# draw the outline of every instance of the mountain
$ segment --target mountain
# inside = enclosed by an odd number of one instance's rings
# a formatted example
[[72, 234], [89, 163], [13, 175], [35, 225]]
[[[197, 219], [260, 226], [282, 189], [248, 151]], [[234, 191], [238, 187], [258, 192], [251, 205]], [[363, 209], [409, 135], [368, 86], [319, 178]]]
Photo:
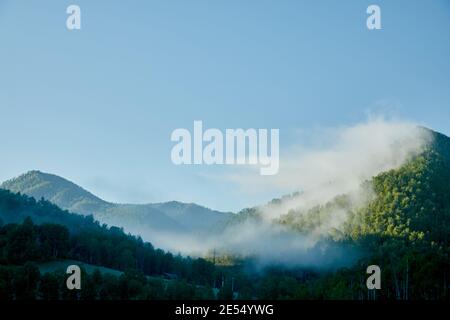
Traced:
[[[11, 300], [88, 299], [131, 299], [135, 300], [179, 298], [188, 299], [199, 293], [207, 295], [210, 299], [214, 297], [209, 287], [215, 276], [220, 274], [212, 263], [201, 258], [185, 257], [171, 254], [136, 236], [124, 233], [121, 229], [100, 224], [90, 216], [85, 216], [68, 212], [43, 199], [37, 201], [32, 197], [0, 189], [0, 301]], [[83, 290], [76, 292], [65, 289], [67, 264], [77, 265], [83, 270], [82, 283]], [[169, 281], [164, 279], [165, 275], [175, 275]], [[180, 295], [186, 292], [186, 288], [193, 288], [184, 297]]]
[[433, 140], [422, 152], [400, 167], [378, 174], [362, 186], [374, 194], [367, 203], [360, 206], [352, 206], [351, 195], [345, 194], [337, 197], [332, 201], [314, 208], [305, 213], [291, 212], [282, 218], [284, 223], [298, 230], [321, 230], [332, 222], [335, 212], [346, 211], [346, 220], [337, 234], [330, 228], [330, 235], [358, 248], [364, 257], [349, 270], [347, 275], [333, 274], [332, 282], [347, 284], [336, 290], [339, 294], [330, 297], [354, 297], [352, 290], [346, 288], [358, 279], [358, 274], [364, 274], [368, 265], [378, 265], [381, 269], [383, 279], [382, 290], [376, 290], [378, 299], [395, 299], [399, 300], [420, 299], [448, 299], [448, 280], [450, 276], [450, 138], [440, 133], [429, 131]]
[[[357, 196], [363, 195], [368, 197], [355, 202], [355, 194], [345, 193], [338, 195], [329, 201], [324, 201], [312, 207], [294, 207], [294, 203], [300, 203], [304, 194], [297, 194], [277, 199], [262, 207], [252, 208], [244, 210], [230, 221], [228, 228], [236, 229], [241, 224], [261, 221], [268, 209], [279, 210], [285, 212], [273, 220], [274, 224], [279, 224], [299, 234], [303, 242], [312, 243], [319, 239], [326, 244], [323, 248], [333, 248], [325, 251], [327, 256], [334, 253], [335, 248], [342, 248], [350, 258], [354, 252], [358, 259], [344, 268], [327, 276], [322, 274], [316, 280], [304, 282], [308, 299], [313, 292], [321, 292], [318, 299], [362, 299], [357, 293], [358, 282], [365, 288], [363, 280], [366, 276], [368, 266], [375, 265], [380, 267], [382, 279], [381, 290], [372, 290], [373, 294], [372, 299], [388, 300], [431, 299], [448, 299], [449, 294], [450, 264], [450, 138], [442, 134], [425, 129], [432, 139], [423, 149], [398, 168], [382, 172], [363, 182]], [[294, 250], [290, 250], [286, 255], [295, 256]], [[277, 250], [274, 243], [269, 250]], [[290, 208], [286, 209], [285, 203], [291, 204]]]
[[127, 231], [139, 234], [150, 231], [157, 232], [194, 232], [198, 233], [207, 232], [224, 222], [231, 217], [232, 213], [221, 212], [213, 210], [194, 204], [183, 203], [175, 201], [151, 204], [118, 204], [105, 201], [70, 181], [56, 175], [41, 172], [36, 170], [25, 173], [19, 177], [3, 182], [0, 187], [15, 192], [19, 192], [38, 199], [44, 198], [61, 208], [84, 215], [93, 215], [96, 220], [109, 225], [124, 227]]
[[212, 210], [194, 203], [183, 203], [175, 201], [171, 201], [169, 202], [146, 205], [163, 212], [168, 216], [182, 225], [190, 229], [197, 230], [205, 229], [223, 223], [232, 217], [233, 213], [226, 213]]
[[[244, 210], [228, 222], [231, 228], [244, 221], [261, 219], [264, 211], [278, 210], [283, 212], [273, 221], [301, 233], [315, 236], [319, 235], [336, 239], [351, 239], [356, 241], [371, 236], [387, 238], [403, 239], [409, 243], [415, 243], [424, 242], [449, 249], [450, 239], [450, 138], [437, 132], [422, 128], [431, 137], [430, 141], [419, 154], [414, 156], [400, 167], [378, 174], [362, 184], [357, 194], [341, 194], [330, 200], [306, 209], [295, 208], [291, 203], [300, 203], [304, 194], [298, 193], [273, 200], [264, 206]], [[283, 209], [290, 203], [290, 209]]]
[[9, 190], [13, 192], [18, 192], [33, 197], [38, 200], [42, 198], [46, 199], [64, 209], [81, 214], [86, 215], [92, 214], [95, 212], [101, 211], [111, 207], [111, 204], [97, 197], [91, 193], [71, 182], [58, 176], [37, 171], [30, 171], [18, 177], [7, 181], [0, 185], [1, 188]]
[[[306, 264], [295, 267], [289, 265], [285, 268], [277, 263], [264, 270], [254, 265], [258, 260], [252, 259], [252, 246], [240, 264], [236, 264], [231, 268], [218, 266], [215, 261], [234, 258], [226, 256], [216, 258], [216, 250], [211, 263], [201, 259], [194, 260], [164, 252], [116, 228], [107, 228], [93, 221], [92, 216], [72, 214], [45, 200], [36, 200], [27, 196], [0, 189], [0, 289], [0, 297], [21, 297], [19, 289], [30, 287], [29, 281], [36, 278], [24, 275], [34, 274], [31, 262], [53, 261], [57, 259], [69, 259], [122, 271], [135, 268], [147, 275], [177, 274], [180, 280], [193, 282], [193, 288], [204, 288], [213, 283], [222, 283], [221, 291], [234, 287], [242, 297], [268, 300], [272, 299], [417, 300], [449, 300], [450, 253], [450, 138], [432, 131], [432, 142], [421, 152], [399, 167], [376, 175], [364, 183], [360, 189], [372, 192], [370, 197], [356, 205], [351, 194], [343, 194], [305, 211], [298, 208], [291, 209], [275, 221], [300, 233], [302, 241], [308, 240], [308, 233], [315, 235], [324, 231], [331, 232], [319, 248], [320, 252], [307, 250], [320, 259], [338, 249], [350, 257], [356, 251], [358, 260], [343, 268], [337, 266], [330, 269], [313, 268]], [[109, 215], [119, 219], [127, 216], [141, 218], [144, 223], [149, 217], [148, 208], [159, 211], [186, 230], [190, 226], [183, 220], [193, 212], [201, 212], [206, 208], [175, 202], [145, 205], [116, 205], [104, 201], [63, 179], [38, 172], [32, 172], [4, 185], [36, 193], [41, 188], [49, 191], [46, 195], [60, 201], [64, 200], [73, 205], [89, 203], [90, 208], [101, 208], [99, 215]], [[381, 271], [381, 290], [367, 290], [367, 266], [378, 265]], [[226, 221], [232, 224], [252, 219], [258, 220], [261, 215], [260, 208], [250, 208]], [[277, 254], [283, 248], [262, 233], [261, 240], [265, 250], [261, 254]], [[134, 286], [141, 281], [147, 288], [153, 284], [134, 272], [128, 275]], [[329, 222], [337, 212], [345, 214], [346, 220], [341, 227]], [[267, 204], [274, 207], [303, 195], [297, 193]], [[160, 284], [150, 291], [157, 294], [171, 287]], [[290, 257], [297, 257], [299, 252], [294, 248], [282, 253]], [[255, 232], [249, 223], [238, 234]], [[35, 287], [45, 291], [48, 279], [43, 277], [43, 282]], [[194, 297], [195, 292], [179, 287], [188, 297]], [[120, 286], [108, 284], [103, 293]], [[25, 278], [27, 286], [9, 284], [22, 283]], [[23, 222], [22, 225], [10, 225], [11, 222]], [[70, 236], [66, 230], [57, 225], [64, 225], [70, 232]], [[149, 296], [136, 295], [135, 299]], [[208, 208], [200, 216], [209, 213]], [[50, 187], [56, 183], [61, 187]], [[81, 290], [87, 293], [93, 290]], [[172, 293], [168, 297], [174, 299]]]

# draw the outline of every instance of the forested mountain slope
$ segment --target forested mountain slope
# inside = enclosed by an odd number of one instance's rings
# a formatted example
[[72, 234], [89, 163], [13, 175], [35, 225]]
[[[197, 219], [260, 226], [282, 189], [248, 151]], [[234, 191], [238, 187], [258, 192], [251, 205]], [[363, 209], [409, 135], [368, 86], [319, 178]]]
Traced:
[[[203, 259], [177, 256], [153, 247], [151, 243], [144, 242], [141, 238], [125, 234], [120, 228], [101, 225], [90, 216], [84, 216], [64, 211], [47, 201], [43, 200], [38, 201], [25, 195], [15, 194], [0, 188], [0, 299], [76, 299], [83, 298], [92, 299], [181, 298], [212, 298], [210, 287], [216, 274], [214, 265]], [[125, 272], [119, 277], [97, 272], [92, 275], [83, 274], [83, 289], [80, 295], [65, 288], [65, 270], [48, 274], [40, 274], [37, 264], [62, 259], [69, 259], [113, 269]], [[161, 277], [165, 274], [177, 275], [169, 288], [156, 278], [150, 281], [146, 276]]]
[[216, 211], [195, 204], [185, 203], [174, 201], [162, 203], [140, 204], [120, 204], [108, 202], [103, 200], [70, 181], [58, 176], [38, 171], [31, 171], [16, 178], [4, 182], [0, 187], [6, 189], [28, 195], [38, 200], [43, 198], [55, 204], [61, 208], [84, 215], [93, 215], [95, 219], [110, 225], [122, 227], [131, 232], [137, 234], [143, 233], [148, 231], [161, 232], [206, 232], [214, 226], [223, 222], [233, 215], [229, 213]]
[[306, 212], [291, 210], [278, 221], [301, 232], [308, 232], [326, 224], [337, 211], [346, 211], [346, 221], [338, 228], [328, 230], [331, 236], [350, 237], [355, 240], [368, 235], [373, 235], [402, 238], [411, 242], [418, 241], [424, 241], [445, 247], [449, 247], [450, 219], [450, 138], [439, 133], [433, 132], [433, 140], [421, 154], [399, 168], [384, 172], [367, 181], [361, 186], [362, 192], [366, 194], [367, 200], [357, 206], [353, 203], [351, 195], [346, 194], [338, 196], [329, 202], [312, 208]]

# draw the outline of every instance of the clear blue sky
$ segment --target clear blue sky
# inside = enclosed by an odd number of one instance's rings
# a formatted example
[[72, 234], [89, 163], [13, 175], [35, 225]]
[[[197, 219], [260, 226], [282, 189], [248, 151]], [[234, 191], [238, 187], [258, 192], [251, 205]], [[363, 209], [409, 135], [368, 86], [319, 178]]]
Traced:
[[[82, 0], [64, 1], [0, 1], [0, 134], [1, 138], [0, 177], [2, 181], [32, 169], [37, 169], [66, 177], [107, 200], [122, 202], [148, 202], [172, 200], [195, 202], [222, 210], [235, 210], [269, 200], [269, 194], [246, 194], [232, 184], [204, 176], [225, 170], [219, 167], [175, 166], [170, 161], [171, 131], [181, 127], [192, 128], [193, 120], [203, 120], [205, 127], [228, 128], [280, 128], [281, 148], [296, 143], [292, 132], [322, 126], [329, 127], [355, 124], [365, 120], [368, 111], [393, 113], [398, 117], [412, 120], [449, 135], [450, 127], [450, 2], [445, 0], [421, 1], [264, 1], [249, 0], [105, 1]], [[65, 26], [66, 6], [77, 3], [82, 9], [82, 31], [68, 31]], [[366, 27], [366, 7], [374, 2], [382, 9], [382, 31], [369, 31]]]

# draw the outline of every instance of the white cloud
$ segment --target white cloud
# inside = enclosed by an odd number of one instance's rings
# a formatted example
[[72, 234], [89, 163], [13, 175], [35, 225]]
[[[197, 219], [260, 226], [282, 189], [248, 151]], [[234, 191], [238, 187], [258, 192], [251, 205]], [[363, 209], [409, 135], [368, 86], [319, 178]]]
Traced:
[[280, 212], [272, 212], [272, 216], [287, 212], [290, 208], [301, 206], [305, 208], [328, 201], [337, 195], [357, 190], [362, 182], [384, 171], [399, 167], [414, 155], [421, 151], [431, 138], [427, 131], [410, 122], [390, 121], [378, 118], [354, 126], [337, 128], [329, 128], [315, 131], [314, 141], [320, 141], [321, 147], [311, 145], [310, 141], [300, 141], [297, 145], [281, 155], [279, 174], [271, 177], [261, 177], [250, 171], [229, 175], [223, 178], [233, 181], [243, 189], [258, 190], [262, 192], [275, 189], [285, 193], [297, 191], [305, 192], [298, 200], [285, 203], [280, 208]]

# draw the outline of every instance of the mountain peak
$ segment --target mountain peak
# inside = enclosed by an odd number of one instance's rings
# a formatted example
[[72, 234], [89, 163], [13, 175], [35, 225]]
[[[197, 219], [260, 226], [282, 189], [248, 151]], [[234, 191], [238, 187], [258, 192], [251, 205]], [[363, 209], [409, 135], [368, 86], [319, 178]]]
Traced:
[[1, 184], [0, 188], [7, 189], [13, 192], [19, 192], [33, 197], [37, 199], [44, 198], [63, 208], [83, 214], [91, 214], [93, 207], [103, 206], [107, 204], [106, 202], [72, 182], [57, 175], [42, 172], [38, 170], [31, 170], [15, 178], [6, 181]]
[[71, 181], [56, 175], [35, 170], [31, 170], [17, 177], [4, 182], [0, 187], [15, 192], [19, 192], [38, 199], [45, 198], [59, 207], [75, 213], [86, 215], [92, 215], [100, 222], [123, 227], [130, 231], [140, 232], [143, 228], [147, 230], [170, 230], [178, 232], [182, 230], [207, 230], [216, 224], [221, 223], [230, 217], [231, 213], [212, 210], [193, 203], [186, 203], [175, 201], [151, 204], [117, 204], [104, 201]]

